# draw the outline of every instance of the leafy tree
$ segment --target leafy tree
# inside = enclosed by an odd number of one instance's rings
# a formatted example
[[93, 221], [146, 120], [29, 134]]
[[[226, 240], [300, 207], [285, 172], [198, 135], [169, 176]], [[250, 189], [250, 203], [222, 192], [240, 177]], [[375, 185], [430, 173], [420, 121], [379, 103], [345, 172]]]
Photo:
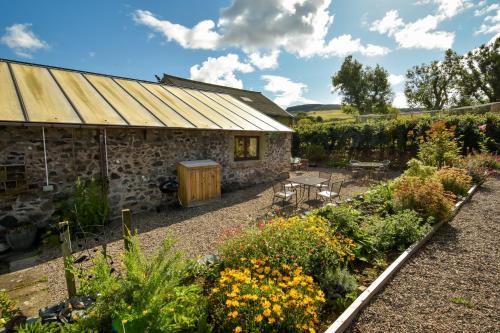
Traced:
[[419, 66], [415, 66], [406, 72], [405, 93], [408, 103], [412, 107], [416, 107], [425, 108], [433, 110], [439, 110], [453, 105], [456, 94], [456, 77], [460, 58], [456, 53], [451, 50], [447, 50], [443, 61], [434, 61], [429, 64], [423, 64]]
[[388, 78], [388, 72], [378, 65], [373, 69], [369, 67], [363, 68], [362, 64], [350, 56], [345, 58], [340, 70], [332, 77], [332, 84], [335, 89], [341, 92], [343, 96], [342, 104], [354, 106], [361, 114], [376, 113], [388, 113], [387, 107], [393, 99], [393, 93]]
[[351, 105], [345, 104], [346, 105], [342, 105], [341, 110], [343, 113], [356, 116], [357, 115], [359, 115], [359, 110], [355, 107]]
[[458, 82], [458, 87], [460, 91], [460, 98], [459, 105], [469, 105], [479, 103], [495, 102], [500, 101], [500, 36], [494, 42], [487, 45], [481, 45], [479, 48], [469, 52], [460, 63], [461, 65]]

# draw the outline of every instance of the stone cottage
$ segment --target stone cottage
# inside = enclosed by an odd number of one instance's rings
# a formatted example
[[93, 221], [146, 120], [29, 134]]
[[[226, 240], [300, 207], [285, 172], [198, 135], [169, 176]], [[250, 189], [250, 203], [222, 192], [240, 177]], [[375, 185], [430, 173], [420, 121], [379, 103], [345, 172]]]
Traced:
[[[160, 182], [174, 174], [178, 161], [212, 159], [222, 166], [222, 189], [227, 191], [277, 178], [289, 169], [291, 145], [291, 129], [248, 104], [244, 99], [235, 98], [236, 90], [229, 94], [214, 89], [190, 88], [179, 85], [145, 81], [0, 59], [0, 222], [7, 216], [22, 221], [30, 221], [42, 227], [54, 211], [54, 202], [71, 194], [77, 177], [105, 176], [109, 181], [109, 202], [112, 214], [116, 216], [122, 208], [129, 208], [134, 212], [153, 210], [163, 201], [158, 186]], [[267, 100], [274, 109], [278, 106]]]

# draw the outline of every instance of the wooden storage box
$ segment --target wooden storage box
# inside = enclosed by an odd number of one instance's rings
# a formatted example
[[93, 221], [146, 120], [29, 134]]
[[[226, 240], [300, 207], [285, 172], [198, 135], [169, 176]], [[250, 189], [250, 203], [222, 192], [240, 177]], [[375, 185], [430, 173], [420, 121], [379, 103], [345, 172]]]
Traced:
[[177, 168], [179, 184], [178, 192], [179, 200], [184, 207], [191, 207], [201, 205], [211, 201], [220, 199], [221, 195], [221, 166], [213, 160], [198, 160], [196, 161], [183, 161], [178, 164]]

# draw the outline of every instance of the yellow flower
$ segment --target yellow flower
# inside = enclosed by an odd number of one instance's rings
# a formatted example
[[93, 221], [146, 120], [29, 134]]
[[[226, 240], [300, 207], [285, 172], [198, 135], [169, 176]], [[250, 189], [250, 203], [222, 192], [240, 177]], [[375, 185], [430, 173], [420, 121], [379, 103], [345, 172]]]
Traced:
[[263, 316], [261, 314], [257, 314], [259, 315], [255, 316], [255, 321], [258, 323], [262, 321], [263, 320]]
[[281, 312], [281, 306], [278, 304], [274, 304], [272, 308], [274, 309], [272, 310], [278, 314], [282, 313]]
[[247, 259], [243, 257], [241, 258], [240, 259], [241, 262], [245, 262]]
[[238, 315], [238, 311], [233, 311], [229, 313], [228, 316], [234, 318], [236, 318]]
[[239, 333], [242, 332], [242, 328], [239, 326], [237, 326], [234, 330], [235, 333]]
[[269, 318], [268, 319], [269, 324], [273, 324], [275, 321], [275, 319], [271, 317]]
[[271, 315], [271, 311], [270, 309], [266, 309], [263, 311], [263, 315], [267, 317], [269, 317]]

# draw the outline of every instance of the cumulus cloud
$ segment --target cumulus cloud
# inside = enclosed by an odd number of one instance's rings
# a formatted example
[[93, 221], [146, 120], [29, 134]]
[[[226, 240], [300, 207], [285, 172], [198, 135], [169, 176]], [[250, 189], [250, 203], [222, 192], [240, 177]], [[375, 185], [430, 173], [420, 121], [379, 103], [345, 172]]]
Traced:
[[259, 52], [253, 52], [248, 55], [250, 62], [255, 66], [260, 69], [274, 69], [278, 67], [278, 59], [280, 52], [279, 50], [274, 50], [267, 54], [262, 54]]
[[404, 75], [402, 75], [390, 74], [388, 78], [390, 84], [394, 86], [397, 85], [398, 85], [405, 81], [403, 80], [405, 79]]
[[192, 28], [188, 28], [179, 24], [176, 24], [166, 20], [159, 20], [152, 12], [145, 10], [136, 10], [133, 14], [133, 18], [136, 23], [145, 25], [164, 36], [169, 41], [174, 41], [181, 45], [183, 48], [202, 49], [213, 49], [217, 47], [221, 37], [217, 32], [213, 31], [215, 24], [212, 20], [205, 20], [198, 23]]
[[252, 72], [254, 69], [250, 64], [241, 62], [237, 54], [230, 53], [216, 58], [210, 57], [200, 65], [195, 65], [190, 68], [190, 78], [194, 80], [210, 83], [239, 88], [243, 88], [243, 82], [239, 79], [236, 78], [235, 72], [248, 73]]
[[274, 100], [275, 103], [285, 108], [293, 104], [317, 103], [316, 101], [305, 98], [303, 95], [307, 92], [308, 88], [306, 84], [298, 82], [294, 82], [287, 77], [272, 75], [264, 75], [260, 77], [267, 82], [263, 89], [274, 94], [277, 96]]
[[7, 45], [11, 49], [19, 56], [27, 58], [32, 58], [32, 53], [40, 49], [45, 49], [50, 46], [44, 41], [38, 38], [31, 29], [32, 24], [28, 23], [24, 24], [14, 24], [11, 26], [6, 28], [6, 32], [0, 39], [0, 43]]
[[344, 35], [327, 40], [326, 36], [333, 22], [333, 16], [329, 11], [331, 0], [234, 0], [231, 6], [222, 10], [217, 24], [211, 20], [202, 21], [190, 28], [165, 20], [161, 20], [152, 13], [145, 10], [136, 10], [133, 15], [135, 22], [145, 25], [160, 33], [169, 41], [174, 41], [186, 48], [221, 49], [227, 47], [238, 47], [258, 59], [259, 54], [254, 54], [260, 50], [277, 50], [282, 49], [297, 56], [306, 58], [314, 56], [330, 57], [344, 55], [345, 51], [337, 51], [340, 42], [347, 41], [349, 52], [353, 53], [357, 52], [369, 56], [385, 55], [389, 50], [381, 46], [370, 44], [365, 44], [350, 35]]
[[440, 31], [436, 30], [441, 22], [445, 19], [457, 14], [458, 12], [467, 7], [464, 5], [459, 6], [457, 3], [443, 5], [445, 2], [441, 2], [444, 7], [440, 6], [436, 15], [429, 15], [410, 23], [405, 23], [403, 19], [399, 17], [399, 12], [395, 10], [388, 11], [382, 19], [374, 21], [369, 29], [393, 37], [401, 48], [447, 49], [451, 48], [453, 44], [455, 36], [455, 32]]
[[417, 5], [428, 4], [433, 4], [438, 5], [437, 13], [436, 14], [445, 18], [450, 18], [455, 16], [462, 11], [469, 8], [473, 6], [472, 0], [421, 0], [416, 2]]

